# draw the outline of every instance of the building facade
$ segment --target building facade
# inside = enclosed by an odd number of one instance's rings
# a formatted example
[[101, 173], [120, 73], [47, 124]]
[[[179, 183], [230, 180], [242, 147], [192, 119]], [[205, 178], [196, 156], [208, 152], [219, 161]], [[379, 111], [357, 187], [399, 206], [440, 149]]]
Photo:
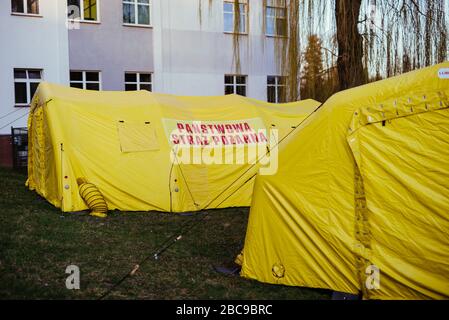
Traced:
[[0, 42], [2, 46], [0, 53], [0, 164], [12, 166], [11, 147], [11, 127], [26, 127], [29, 103], [39, 82], [43, 79], [53, 82], [64, 84], [69, 84], [69, 68], [68, 41], [66, 23], [66, 6], [61, 1], [49, 0], [34, 1], [30, 0], [9, 1], [3, 0], [0, 4]]
[[240, 0], [237, 18], [234, 0], [4, 0], [0, 2], [0, 42], [7, 45], [0, 51], [0, 161], [8, 157], [11, 127], [26, 127], [28, 105], [39, 82], [43, 80], [89, 90], [144, 90], [182, 95], [219, 95], [235, 93], [270, 102], [280, 102], [283, 83], [275, 57], [275, 42], [286, 36], [287, 20], [287, 4], [282, 1], [264, 0]]

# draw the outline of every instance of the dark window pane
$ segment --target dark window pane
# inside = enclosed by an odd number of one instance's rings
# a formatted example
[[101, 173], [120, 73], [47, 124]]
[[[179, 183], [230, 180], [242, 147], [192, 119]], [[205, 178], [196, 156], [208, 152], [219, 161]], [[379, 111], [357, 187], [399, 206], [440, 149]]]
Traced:
[[28, 103], [27, 100], [27, 87], [26, 83], [15, 83], [15, 103], [18, 104], [24, 104]]
[[68, 18], [73, 19], [79, 19], [81, 18], [80, 13], [81, 15], [80, 8], [80, 0], [69, 0], [67, 1], [68, 9]]
[[30, 83], [30, 98], [32, 99], [39, 85], [39, 83]]
[[285, 85], [286, 83], [286, 77], [284, 76], [280, 76], [282, 77], [278, 77], [278, 84], [281, 85]]
[[234, 87], [232, 86], [225, 86], [225, 93], [226, 95], [230, 94], [234, 94]]
[[267, 84], [272, 85], [276, 84], [275, 83], [275, 77], [273, 76], [268, 76], [267, 79]]
[[151, 92], [152, 90], [152, 85], [148, 84], [144, 84], [140, 86], [141, 91], [142, 90], [146, 90]]
[[99, 81], [99, 73], [97, 72], [86, 72], [86, 81]]
[[135, 73], [125, 73], [125, 82], [137, 82], [137, 74]]
[[151, 24], [150, 23], [150, 15], [149, 6], [145, 5], [138, 5], [138, 24], [147, 25]]
[[14, 78], [17, 79], [25, 79], [27, 78], [26, 74], [26, 70], [22, 69], [14, 69]]
[[81, 83], [70, 83], [70, 87], [75, 88], [83, 89], [83, 84]]
[[80, 0], [67, 0], [68, 7], [69, 6], [73, 6], [80, 7]]
[[137, 84], [125, 84], [125, 91], [136, 91], [137, 89]]
[[126, 23], [130, 23], [132, 24], [136, 23], [135, 16], [135, 6], [132, 4], [128, 4], [124, 3], [123, 6], [123, 22]]
[[25, 13], [23, 4], [23, 0], [12, 0], [11, 3], [12, 12], [17, 13]]
[[236, 87], [237, 92], [236, 92], [237, 94], [242, 96], [246, 96], [246, 86], [237, 86], [237, 89]]
[[246, 84], [246, 77], [244, 76], [236, 76], [236, 83], [239, 84]]
[[225, 84], [233, 84], [234, 82], [234, 77], [232, 76], [225, 76]]
[[151, 81], [151, 74], [140, 74], [140, 82], [145, 82], [150, 83]]
[[275, 87], [273, 86], [268, 86], [267, 89], [267, 101], [271, 103], [276, 103]]
[[27, 7], [28, 13], [33, 14], [39, 14], [39, 0], [27, 0]]
[[278, 103], [285, 103], [286, 101], [286, 96], [285, 87], [278, 87]]
[[87, 83], [86, 85], [86, 89], [89, 90], [94, 90], [99, 91], [100, 89], [100, 87], [98, 83]]
[[70, 72], [70, 80], [73, 81], [82, 81], [82, 72], [81, 72], [74, 71]]
[[287, 34], [286, 19], [277, 19], [276, 24], [276, 34], [280, 36], [286, 36]]
[[280, 8], [275, 8], [274, 12], [276, 17], [278, 18], [286, 16], [285, 15], [284, 9]]
[[28, 74], [29, 79], [41, 79], [41, 71], [39, 70], [30, 70], [29, 69]]

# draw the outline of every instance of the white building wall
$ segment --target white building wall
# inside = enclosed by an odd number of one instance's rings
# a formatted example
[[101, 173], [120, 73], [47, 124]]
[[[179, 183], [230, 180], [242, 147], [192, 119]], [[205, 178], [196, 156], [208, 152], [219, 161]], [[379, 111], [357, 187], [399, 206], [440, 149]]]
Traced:
[[[233, 35], [224, 33], [223, 18], [223, 0], [213, 0], [210, 8], [208, 0], [153, 0], [154, 16], [154, 62], [155, 72], [154, 91], [182, 95], [224, 95], [224, 74], [236, 74], [233, 54]], [[239, 74], [247, 75], [247, 96], [267, 101], [266, 89], [267, 75], [279, 75], [275, 62], [274, 39], [266, 36], [263, 27], [263, 0], [249, 0], [249, 34], [240, 36], [240, 49], [241, 69]], [[201, 23], [200, 24], [199, 1], [202, 1]]]
[[[68, 34], [66, 26], [66, 1], [54, 0], [40, 0], [40, 16], [27, 16], [11, 14], [11, 0], [0, 0], [0, 6], [0, 117], [0, 134], [10, 134], [10, 126], [19, 127], [26, 127], [28, 108], [18, 110], [14, 106], [15, 101], [14, 92], [14, 68], [43, 69], [43, 80], [63, 84], [68, 84], [69, 79], [68, 46]], [[16, 110], [9, 117], [5, 115]], [[24, 116], [15, 122], [20, 116]]]
[[79, 29], [69, 30], [69, 44], [70, 66], [70, 70], [88, 70], [101, 71], [102, 77], [102, 90], [108, 90], [121, 91], [125, 90], [124, 75], [126, 71], [143, 72], [153, 72], [153, 41], [152, 37], [153, 31], [151, 27], [124, 26], [123, 21], [122, 0], [96, 0], [99, 7], [99, 23], [86, 23], [80, 22]]

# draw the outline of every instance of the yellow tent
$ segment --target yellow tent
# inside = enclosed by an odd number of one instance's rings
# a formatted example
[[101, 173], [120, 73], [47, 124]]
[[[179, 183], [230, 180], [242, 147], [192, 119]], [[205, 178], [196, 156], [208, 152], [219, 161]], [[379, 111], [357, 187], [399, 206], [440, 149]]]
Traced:
[[248, 228], [243, 253], [242, 276], [268, 283], [329, 289], [354, 294], [362, 292], [365, 299], [404, 299], [449, 298], [449, 62], [439, 65], [339, 93], [329, 99], [280, 146], [279, 170], [276, 175], [256, 177]]
[[267, 132], [262, 136], [256, 135], [266, 129], [278, 128], [281, 139], [320, 105], [312, 100], [282, 105], [271, 104], [235, 95], [218, 97], [182, 97], [144, 92], [103, 92], [85, 91], [42, 82], [34, 98], [28, 123], [29, 131], [29, 168], [27, 185], [64, 212], [80, 211], [88, 208], [79, 194], [78, 181], [86, 181], [96, 186], [103, 195], [109, 208], [130, 211], [150, 211], [181, 212], [220, 207], [248, 206], [251, 200], [253, 180], [234, 182], [240, 176], [245, 177], [245, 171], [258, 156], [245, 154], [247, 158], [244, 162], [231, 161], [223, 163], [218, 160], [209, 162], [181, 161], [179, 152], [186, 148], [190, 152], [212, 150], [211, 155], [218, 155], [214, 148], [224, 148], [223, 155], [233, 154], [233, 148], [256, 146], [269, 139]]

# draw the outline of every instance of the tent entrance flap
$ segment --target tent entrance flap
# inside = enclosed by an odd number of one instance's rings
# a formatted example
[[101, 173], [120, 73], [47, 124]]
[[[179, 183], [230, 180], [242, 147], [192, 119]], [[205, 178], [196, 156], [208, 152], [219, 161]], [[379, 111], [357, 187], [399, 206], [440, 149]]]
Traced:
[[[397, 279], [394, 283], [388, 282], [382, 283], [377, 290], [364, 290], [364, 297], [375, 299], [385, 296], [404, 298], [403, 293], [409, 290], [420, 292], [420, 298], [443, 298], [449, 293], [449, 284], [438, 270], [445, 269], [449, 260], [449, 239], [447, 235], [449, 224], [447, 217], [449, 186], [447, 182], [449, 177], [449, 146], [449, 109], [445, 108], [367, 125], [359, 129], [357, 135], [361, 179], [366, 197], [366, 208], [361, 208], [356, 205], [356, 210], [364, 213], [355, 225], [363, 225], [358, 232], [366, 253], [362, 272], [371, 265], [380, 270], [382, 276]], [[408, 278], [405, 274], [415, 274], [413, 279]], [[432, 290], [427, 289], [430, 282]]]

